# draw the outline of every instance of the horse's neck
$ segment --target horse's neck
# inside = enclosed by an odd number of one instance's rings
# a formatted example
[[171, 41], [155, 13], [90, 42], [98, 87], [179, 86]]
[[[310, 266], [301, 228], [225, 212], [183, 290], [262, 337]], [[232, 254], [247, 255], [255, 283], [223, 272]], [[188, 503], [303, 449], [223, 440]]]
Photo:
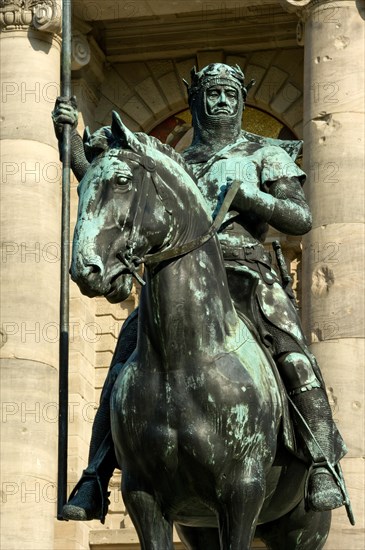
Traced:
[[[225, 270], [217, 236], [213, 236], [208, 242], [182, 257], [164, 263], [154, 268], [147, 268], [147, 284], [142, 293], [140, 305], [140, 334], [145, 338], [139, 338], [140, 348], [147, 343], [144, 353], [149, 355], [155, 351], [160, 359], [165, 359], [165, 368], [171, 368], [188, 354], [192, 358], [204, 355], [217, 355], [227, 340], [227, 334], [231, 334], [238, 322], [229, 292]], [[170, 228], [167, 246], [172, 249], [190, 242], [206, 233], [211, 224], [206, 203], [196, 185], [181, 167], [177, 166], [172, 170], [167, 170], [164, 181], [173, 176], [174, 181], [164, 190], [156, 179], [156, 184], [165, 203], [171, 210]]]
[[141, 298], [141, 318], [143, 318], [143, 330], [146, 340], [159, 356], [166, 359], [166, 364], [176, 365], [176, 361], [185, 360], [189, 355], [192, 359], [203, 356], [212, 357], [226, 349], [227, 337], [235, 331], [238, 321], [230, 296], [225, 271], [217, 237], [213, 237], [208, 243], [196, 250], [161, 268], [147, 271], [147, 285]]

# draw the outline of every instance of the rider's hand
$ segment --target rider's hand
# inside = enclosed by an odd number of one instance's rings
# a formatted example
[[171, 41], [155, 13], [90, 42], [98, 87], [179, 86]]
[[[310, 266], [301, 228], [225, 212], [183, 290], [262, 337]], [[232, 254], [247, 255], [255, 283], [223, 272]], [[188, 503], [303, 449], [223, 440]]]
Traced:
[[75, 96], [72, 96], [70, 100], [68, 100], [64, 97], [58, 97], [56, 100], [55, 106], [51, 116], [53, 121], [56, 135], [58, 140], [62, 139], [65, 124], [71, 125], [72, 130], [76, 130], [77, 125], [78, 121], [78, 114], [76, 98]]
[[275, 199], [270, 195], [262, 191], [258, 188], [256, 183], [247, 178], [241, 185], [237, 194], [232, 203], [233, 207], [238, 209], [239, 212], [254, 212], [264, 220], [267, 221], [271, 218], [271, 215], [275, 205]]
[[[238, 202], [240, 206], [240, 210], [247, 211], [252, 210], [253, 205], [255, 204], [259, 197], [260, 190], [258, 188], [256, 183], [251, 181], [248, 177], [245, 181], [242, 181], [240, 187], [234, 200], [234, 202]], [[232, 179], [233, 178], [227, 177], [227, 182], [230, 186]]]

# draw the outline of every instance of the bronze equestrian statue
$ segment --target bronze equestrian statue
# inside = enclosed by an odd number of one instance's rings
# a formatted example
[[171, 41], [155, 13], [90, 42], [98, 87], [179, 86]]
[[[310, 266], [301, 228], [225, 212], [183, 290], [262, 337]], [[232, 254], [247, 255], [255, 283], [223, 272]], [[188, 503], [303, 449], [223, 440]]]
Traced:
[[[221, 64], [212, 64], [197, 73], [194, 69], [188, 90], [194, 130], [193, 144], [180, 157], [166, 146], [158, 145], [145, 135], [129, 133], [115, 115], [113, 126], [85, 135], [83, 142], [76, 132], [77, 112], [74, 105], [58, 100], [53, 116], [57, 134], [61, 141], [63, 124], [73, 124], [73, 170], [85, 191], [75, 232], [75, 255], [72, 266], [72, 275], [82, 291], [89, 296], [103, 294], [113, 303], [127, 298], [140, 259], [136, 252], [136, 232], [140, 229], [131, 222], [142, 220], [141, 202], [145, 205], [149, 197], [140, 197], [137, 214], [123, 223], [131, 225], [125, 251], [115, 250], [117, 263], [115, 283], [108, 288], [102, 285], [103, 262], [79, 260], [80, 234], [98, 247], [107, 242], [105, 232], [112, 235], [117, 229], [98, 227], [91, 213], [96, 198], [86, 187], [96, 187], [94, 166], [109, 178], [118, 177], [124, 186], [133, 186], [134, 173], [131, 167], [118, 176], [116, 159], [118, 148], [127, 155], [130, 150], [151, 161], [151, 167], [132, 157], [129, 162], [140, 164], [147, 173], [155, 170], [155, 160], [161, 151], [194, 177], [211, 219], [219, 219], [222, 203], [227, 212], [219, 223], [218, 234], [226, 271], [220, 274], [216, 250], [208, 250], [208, 258], [219, 276], [217, 295], [227, 286], [235, 308], [250, 334], [259, 339], [266, 358], [273, 357], [272, 372], [279, 372], [290, 399], [296, 436], [293, 442], [284, 405], [282, 439], [273, 467], [291, 463], [283, 446], [291, 451], [296, 468], [305, 463], [310, 473], [307, 478], [305, 499], [301, 496], [290, 512], [277, 504], [279, 512], [273, 515], [264, 493], [257, 488], [273, 483], [264, 468], [249, 475], [249, 487], [242, 488], [245, 498], [253, 492], [261, 503], [255, 517], [246, 517], [253, 529], [240, 533], [237, 526], [229, 534], [221, 511], [205, 486], [199, 487], [207, 500], [206, 507], [219, 515], [220, 542], [211, 520], [197, 521], [196, 530], [192, 529], [191, 519], [184, 522], [184, 513], [173, 508], [177, 503], [165, 503], [188, 548], [248, 548], [260, 513], [258, 534], [274, 548], [282, 547], [284, 539], [272, 537], [269, 525], [281, 515], [281, 530], [290, 517], [294, 525], [306, 518], [315, 530], [322, 526], [317, 546], [313, 546], [313, 533], [307, 534], [309, 523], [303, 528], [308, 540], [301, 545], [288, 537], [285, 542], [287, 548], [322, 548], [329, 526], [328, 511], [348, 502], [338, 463], [347, 450], [333, 422], [320, 371], [305, 342], [296, 311], [271, 266], [271, 258], [263, 246], [269, 224], [287, 234], [302, 235], [311, 229], [311, 217], [302, 189], [305, 175], [294, 162], [296, 143], [271, 140], [243, 132], [241, 121], [248, 89], [241, 69]], [[153, 347], [137, 362], [135, 349], [139, 332], [138, 347], [146, 331], [141, 316], [153, 335], [151, 302], [156, 310], [153, 287], [165, 271], [179, 277], [179, 287], [191, 277], [195, 281], [189, 296], [170, 309], [171, 305], [160, 306], [166, 318], [184, 321], [185, 332], [170, 320], [171, 333], [164, 341], [165, 350], [171, 346], [175, 358], [178, 349], [187, 351], [196, 337], [187, 324], [197, 320], [204, 333], [211, 331], [218, 343], [222, 334], [223, 313], [236, 323], [229, 305], [217, 310], [217, 316], [213, 315], [214, 295], [200, 299], [203, 292], [196, 281], [203, 279], [207, 261], [200, 260], [201, 274], [194, 272], [190, 255], [197, 252], [188, 250], [177, 261], [175, 255], [161, 256], [158, 268], [150, 272], [146, 261], [146, 299], [142, 300], [140, 313], [134, 312], [122, 328], [94, 424], [88, 466], [64, 508], [64, 518], [80, 520], [99, 518], [103, 522], [107, 509], [107, 485], [115, 466], [123, 464], [123, 484], [136, 483], [136, 475], [127, 475], [122, 458], [125, 454], [115, 441], [128, 435], [133, 440], [126, 409], [127, 421], [118, 411], [118, 399], [136, 405], [126, 389], [126, 396], [118, 386], [120, 379], [124, 385], [131, 373], [148, 387], [142, 366], [147, 362]], [[150, 495], [149, 502], [130, 503], [130, 512], [142, 540], [145, 535], [138, 530], [138, 513], [147, 506], [156, 511], [156, 502]], [[191, 500], [199, 499], [199, 491], [187, 504], [187, 516], [201, 514], [201, 503], [194, 508]], [[158, 258], [161, 243], [152, 243], [158, 232], [156, 228], [147, 256]], [[155, 187], [165, 203], [165, 213], [159, 212], [161, 219], [173, 209], [156, 183]], [[110, 401], [115, 381], [119, 377], [112, 398], [114, 445], [110, 428]], [[185, 470], [180, 475], [176, 489], [179, 495], [179, 483], [193, 484]], [[168, 458], [160, 464], [157, 459], [155, 475], [171, 466]], [[268, 454], [271, 467], [274, 459], [266, 447], [258, 446], [258, 457]], [[183, 394], [182, 385], [176, 381], [169, 386], [171, 392]], [[243, 470], [238, 469], [233, 478], [240, 488]], [[235, 183], [237, 188], [228, 205], [224, 200]], [[217, 461], [224, 463], [228, 456], [215, 450]], [[176, 266], [187, 259], [186, 272], [178, 272]], [[162, 519], [160, 536], [169, 538]], [[298, 490], [303, 491], [303, 481], [297, 471]], [[193, 216], [186, 204], [185, 223]], [[212, 248], [214, 239], [210, 234], [210, 240], [201, 246]], [[86, 223], [83, 208], [89, 211], [90, 223]], [[169, 480], [161, 491], [166, 499]], [[254, 338], [255, 345], [255, 354], [262, 359]], [[132, 456], [125, 460], [131, 470]], [[130, 488], [124, 489], [126, 496], [134, 492]], [[156, 548], [145, 541], [143, 548]], [[151, 382], [151, 391], [160, 392]], [[177, 460], [174, 449], [171, 461]], [[185, 346], [178, 347], [181, 337]], [[115, 443], [118, 461], [113, 453]], [[161, 415], [166, 414], [161, 402]], [[199, 467], [190, 461], [191, 468]]]

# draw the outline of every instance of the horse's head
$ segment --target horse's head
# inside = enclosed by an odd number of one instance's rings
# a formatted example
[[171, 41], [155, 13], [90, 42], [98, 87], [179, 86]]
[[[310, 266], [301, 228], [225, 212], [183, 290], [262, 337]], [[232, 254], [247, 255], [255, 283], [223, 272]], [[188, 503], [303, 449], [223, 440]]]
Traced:
[[182, 167], [152, 146], [147, 137], [139, 139], [124, 126], [117, 114], [113, 112], [113, 120], [111, 128], [103, 131], [90, 146], [94, 153], [94, 157], [78, 188], [79, 200], [78, 216], [74, 234], [71, 271], [72, 278], [78, 285], [83, 293], [89, 296], [104, 295], [110, 302], [118, 302], [124, 300], [132, 289], [132, 274], [145, 254], [159, 250], [168, 243], [171, 232], [171, 205], [172, 195], [164, 181], [170, 177], [190, 179]]

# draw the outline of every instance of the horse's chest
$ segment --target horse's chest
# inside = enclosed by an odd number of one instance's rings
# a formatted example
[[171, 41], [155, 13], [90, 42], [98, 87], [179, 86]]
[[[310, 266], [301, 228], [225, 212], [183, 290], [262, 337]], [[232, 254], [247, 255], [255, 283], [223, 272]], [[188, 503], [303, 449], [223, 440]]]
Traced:
[[[243, 370], [230, 365], [216, 365], [220, 368], [213, 374], [214, 369], [202, 369], [198, 376], [189, 376], [181, 372], [172, 373], [168, 376], [158, 373], [146, 376], [141, 369], [134, 369], [133, 376], [127, 375], [120, 386], [118, 400], [121, 413], [119, 417], [120, 436], [125, 456], [142, 457], [144, 469], [154, 471], [162, 466], [166, 470], [175, 471], [183, 456], [198, 462], [206, 462], [213, 470], [226, 454], [236, 458], [242, 458], [246, 445], [242, 442], [244, 434], [253, 442], [257, 436], [257, 426], [247, 406], [247, 399], [251, 402], [255, 401], [251, 391], [250, 382], [242, 377]], [[260, 410], [257, 402], [256, 411]]]
[[138, 457], [153, 463], [162, 461], [165, 465], [175, 461], [178, 445], [177, 415], [176, 408], [171, 396], [172, 388], [160, 375], [146, 374], [143, 369], [139, 369], [135, 366], [131, 366], [120, 380], [119, 386], [112, 399], [112, 418], [114, 417], [115, 427], [120, 433], [120, 439], [123, 450], [123, 454]]

